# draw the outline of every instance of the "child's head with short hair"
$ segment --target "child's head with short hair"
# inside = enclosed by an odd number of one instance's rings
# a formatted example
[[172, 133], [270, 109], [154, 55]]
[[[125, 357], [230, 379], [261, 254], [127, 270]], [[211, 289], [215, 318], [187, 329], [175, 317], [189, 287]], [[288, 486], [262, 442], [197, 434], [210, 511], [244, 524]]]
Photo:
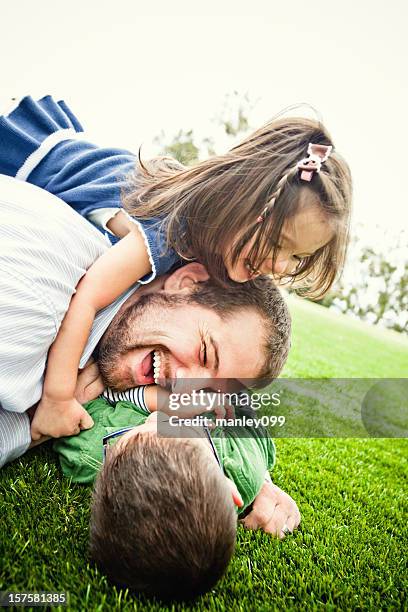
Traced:
[[[183, 258], [195, 258], [204, 264], [212, 277], [223, 283], [228, 276], [235, 281], [244, 282], [259, 274], [269, 274], [303, 287], [304, 293], [315, 298], [322, 296], [331, 286], [343, 267], [348, 240], [352, 188], [350, 171], [347, 164], [334, 148], [330, 135], [319, 121], [298, 117], [275, 119], [267, 123], [225, 154], [215, 156], [188, 168], [166, 158], [144, 164], [140, 161], [133, 181], [124, 197], [124, 206], [139, 218], [160, 216], [166, 221], [169, 243]], [[299, 166], [308, 156], [309, 144], [331, 148], [329, 156], [306, 178]]]
[[90, 533], [91, 556], [112, 581], [120, 586], [165, 600], [181, 600], [193, 598], [209, 590], [223, 574], [234, 551], [237, 517], [231, 492], [230, 481], [224, 476], [216, 461], [209, 456], [203, 440], [198, 440], [159, 437], [147, 429], [139, 433], [126, 435], [109, 450], [106, 461], [98, 477], [93, 497]]

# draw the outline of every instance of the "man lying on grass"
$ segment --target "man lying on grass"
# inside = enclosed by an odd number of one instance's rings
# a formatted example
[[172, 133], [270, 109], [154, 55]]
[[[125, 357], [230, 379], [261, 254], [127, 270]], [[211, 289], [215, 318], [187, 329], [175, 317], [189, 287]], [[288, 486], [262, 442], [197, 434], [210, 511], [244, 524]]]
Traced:
[[[255, 383], [278, 375], [287, 357], [290, 331], [289, 316], [281, 296], [270, 280], [264, 277], [243, 285], [231, 283], [224, 289], [212, 283], [204, 267], [193, 262], [142, 287], [139, 283], [97, 315], [81, 361], [82, 368], [92, 354], [96, 354], [105, 381], [120, 391], [139, 384], [152, 383], [154, 379], [153, 354], [160, 353], [164, 372], [158, 378], [166, 385], [166, 378], [177, 378], [177, 373], [184, 378], [205, 379], [205, 387], [218, 389], [221, 380], [252, 379]], [[0, 466], [25, 452], [31, 443], [28, 410], [40, 400], [48, 350], [54, 340], [77, 284], [88, 268], [109, 246], [108, 240], [84, 219], [57, 198], [38, 188], [7, 177], [0, 177]], [[253, 528], [259, 527], [282, 536], [288, 517], [295, 513], [296, 505], [282, 491], [265, 482], [255, 501], [254, 508], [247, 518], [247, 525]], [[231, 516], [234, 509], [231, 492], [227, 497], [223, 478], [220, 469], [217, 476], [225, 504], [229, 498]], [[197, 470], [193, 481], [205, 491], [207, 471]], [[208, 533], [200, 528], [197, 515], [191, 516], [204, 547]], [[151, 526], [151, 554], [156, 539], [162, 537], [154, 520]], [[93, 427], [92, 417], [84, 410], [82, 429]], [[184, 507], [188, 506], [191, 484], [186, 481]], [[119, 475], [121, 460], [119, 455], [111, 466]], [[167, 516], [174, 514], [175, 508], [168, 504]], [[156, 504], [158, 490], [148, 503]], [[116, 512], [116, 500], [112, 499], [112, 513]], [[121, 484], [125, 492], [127, 484], [125, 475]], [[203, 343], [209, 346], [203, 359]], [[189, 464], [185, 456], [183, 469]], [[212, 549], [216, 559], [219, 551]], [[217, 508], [211, 507], [217, 517]], [[111, 529], [119, 530], [116, 523]]]

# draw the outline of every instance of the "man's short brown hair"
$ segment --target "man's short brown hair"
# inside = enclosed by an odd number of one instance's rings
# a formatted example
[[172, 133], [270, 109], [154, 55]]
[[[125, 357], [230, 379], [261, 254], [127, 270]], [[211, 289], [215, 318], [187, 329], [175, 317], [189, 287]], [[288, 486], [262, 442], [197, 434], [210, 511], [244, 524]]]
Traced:
[[223, 574], [234, 551], [237, 517], [229, 488], [221, 470], [207, 458], [201, 447], [185, 439], [163, 438], [147, 432], [128, 440], [127, 444], [108, 454], [107, 460], [97, 479], [93, 497], [90, 532], [90, 546], [91, 556], [112, 581], [120, 586], [168, 600], [191, 599], [209, 590]]

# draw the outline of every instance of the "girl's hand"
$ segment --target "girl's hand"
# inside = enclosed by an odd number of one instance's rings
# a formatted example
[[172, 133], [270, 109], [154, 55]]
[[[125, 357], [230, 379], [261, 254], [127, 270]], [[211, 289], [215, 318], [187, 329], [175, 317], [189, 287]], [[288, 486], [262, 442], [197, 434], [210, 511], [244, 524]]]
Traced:
[[91, 417], [78, 401], [73, 398], [72, 399], [55, 401], [43, 396], [37, 408], [31, 424], [31, 434], [32, 440], [36, 441], [42, 436], [49, 436], [56, 438], [78, 434], [83, 429], [88, 429], [92, 427], [94, 423]]

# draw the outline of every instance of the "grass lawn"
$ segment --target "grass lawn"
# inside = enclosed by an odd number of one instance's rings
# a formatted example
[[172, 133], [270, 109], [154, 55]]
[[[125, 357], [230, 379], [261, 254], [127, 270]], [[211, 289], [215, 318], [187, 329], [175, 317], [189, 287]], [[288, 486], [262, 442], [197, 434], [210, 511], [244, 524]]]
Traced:
[[[302, 525], [296, 534], [278, 542], [260, 532], [249, 532], [239, 529], [237, 550], [226, 576], [212, 592], [197, 601], [192, 610], [352, 610], [407, 610], [407, 442], [403, 439], [292, 439], [277, 439], [278, 463], [271, 477], [297, 501], [302, 515]], [[155, 602], [134, 598], [109, 586], [104, 577], [87, 563], [87, 529], [89, 517], [89, 488], [72, 484], [61, 477], [59, 467], [50, 449], [46, 446], [32, 451], [0, 472], [0, 501], [1, 517], [0, 540], [0, 590], [40, 590], [69, 592], [71, 610], [167, 610]], [[293, 348], [284, 374], [289, 377], [408, 377], [408, 341], [399, 335], [370, 327], [312, 304], [291, 298], [289, 302], [293, 317]]]

